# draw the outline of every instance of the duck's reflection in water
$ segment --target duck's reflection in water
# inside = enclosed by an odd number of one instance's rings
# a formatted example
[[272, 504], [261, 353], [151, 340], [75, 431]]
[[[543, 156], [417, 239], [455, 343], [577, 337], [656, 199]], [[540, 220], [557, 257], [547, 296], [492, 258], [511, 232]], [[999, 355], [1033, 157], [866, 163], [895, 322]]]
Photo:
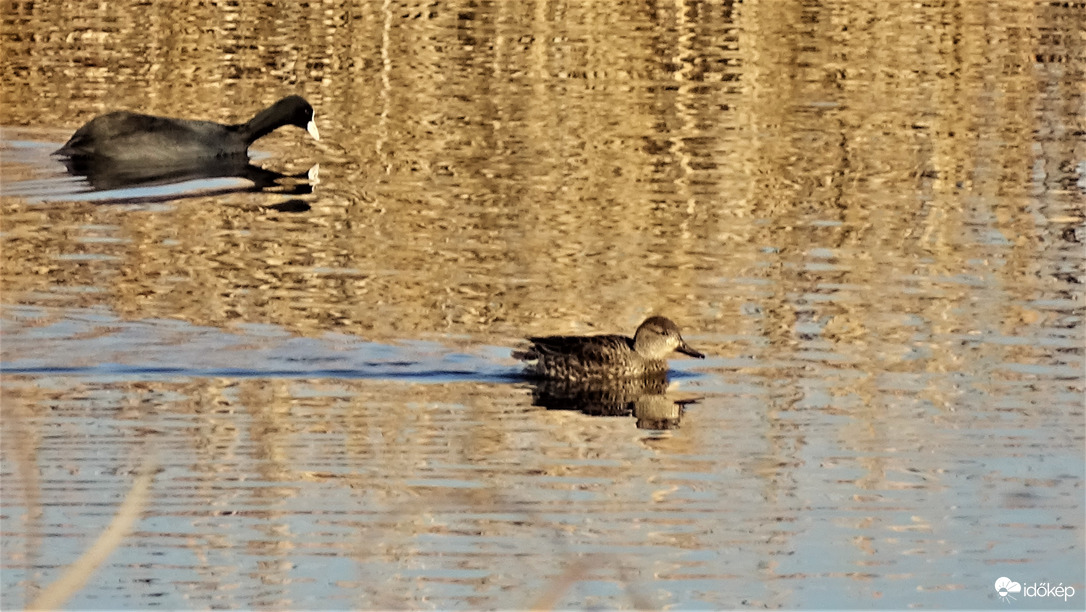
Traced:
[[[90, 192], [116, 192], [114, 199], [119, 200], [139, 199], [144, 201], [213, 195], [241, 192], [270, 192], [293, 196], [310, 194], [319, 181], [317, 177], [319, 166], [315, 165], [306, 172], [286, 174], [253, 165], [245, 155], [209, 160], [202, 160], [173, 164], [136, 164], [82, 157], [64, 158], [63, 163], [69, 174], [82, 179]], [[150, 188], [163, 188], [171, 185], [180, 185], [177, 189], [166, 191], [162, 193], [146, 191]], [[248, 183], [221, 183], [214, 179], [236, 179], [242, 179]]]
[[551, 410], [576, 410], [592, 416], [624, 417], [633, 416], [639, 429], [673, 429], [679, 426], [685, 406], [697, 401], [667, 395], [669, 383], [666, 375], [623, 379], [573, 382], [564, 380], [541, 379], [532, 381], [533, 404]]

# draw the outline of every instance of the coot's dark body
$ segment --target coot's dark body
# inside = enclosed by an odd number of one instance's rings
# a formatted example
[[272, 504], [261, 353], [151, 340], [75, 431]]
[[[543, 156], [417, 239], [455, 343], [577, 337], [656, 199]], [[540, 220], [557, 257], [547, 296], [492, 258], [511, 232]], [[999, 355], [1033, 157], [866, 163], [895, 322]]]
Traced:
[[162, 164], [176, 164], [238, 156], [247, 156], [248, 147], [256, 140], [284, 125], [293, 125], [307, 129], [314, 138], [319, 140], [319, 135], [313, 120], [314, 114], [312, 106], [299, 96], [288, 96], [262, 111], [247, 123], [226, 125], [205, 121], [160, 117], [124, 111], [117, 111], [98, 116], [77, 130], [69, 140], [56, 154], [71, 158], [91, 158], [121, 163]]

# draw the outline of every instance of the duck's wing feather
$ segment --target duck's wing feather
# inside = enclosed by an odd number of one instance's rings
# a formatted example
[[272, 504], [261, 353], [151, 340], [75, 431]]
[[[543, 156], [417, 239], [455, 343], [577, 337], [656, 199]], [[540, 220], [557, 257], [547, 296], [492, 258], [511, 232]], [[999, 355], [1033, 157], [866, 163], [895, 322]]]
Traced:
[[597, 336], [558, 336], [536, 337], [529, 338], [532, 344], [532, 351], [537, 353], [536, 357], [565, 357], [574, 358], [587, 363], [592, 363], [606, 360], [618, 352], [631, 348], [633, 342], [629, 338], [619, 335], [601, 335]]

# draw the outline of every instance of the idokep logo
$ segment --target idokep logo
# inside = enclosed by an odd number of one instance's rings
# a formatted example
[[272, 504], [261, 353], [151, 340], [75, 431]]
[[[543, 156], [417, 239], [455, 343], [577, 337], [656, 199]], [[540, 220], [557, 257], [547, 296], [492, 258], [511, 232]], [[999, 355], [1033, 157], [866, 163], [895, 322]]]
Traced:
[[1020, 593], [1022, 589], [1020, 583], [1012, 581], [1012, 580], [1006, 577], [1001, 577], [995, 581], [995, 588], [1001, 600], [1007, 602], [1016, 598], [1011, 595], [1013, 593]]
[[995, 581], [995, 589], [1000, 599], [1006, 603], [1018, 599], [1012, 594], [1020, 594], [1026, 598], [1045, 597], [1053, 597], [1062, 598], [1065, 602], [1076, 594], [1072, 585], [1064, 586], [1062, 582], [1055, 586], [1047, 582], [1034, 583], [1025, 587], [1007, 577], [1001, 577]]

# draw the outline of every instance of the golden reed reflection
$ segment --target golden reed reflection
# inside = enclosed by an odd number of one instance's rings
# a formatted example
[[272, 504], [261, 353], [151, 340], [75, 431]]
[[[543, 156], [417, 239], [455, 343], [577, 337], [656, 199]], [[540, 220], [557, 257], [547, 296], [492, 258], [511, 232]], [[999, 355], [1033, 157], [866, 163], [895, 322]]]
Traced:
[[[633, 321], [652, 310], [726, 329], [735, 304], [705, 309], [714, 278], [769, 276], [779, 293], [769, 299], [770, 333], [790, 334], [796, 314], [792, 303], [810, 247], [837, 248], [855, 256], [833, 281], [863, 283], [930, 257], [930, 269], [957, 269], [970, 248], [959, 240], [976, 221], [964, 199], [1030, 183], [1033, 136], [1053, 123], [1081, 123], [1071, 108], [1036, 108], [1040, 89], [1073, 87], [1068, 78], [1042, 83], [1025, 72], [1039, 55], [1070, 62], [1073, 40], [989, 34], [983, 25], [993, 6], [934, 4], [879, 13], [876, 7], [798, 2], [761, 6], [682, 2], [673, 10], [649, 11], [639, 3], [575, 6], [539, 2], [480, 9], [337, 4], [301, 7], [292, 3], [174, 6], [66, 3], [14, 5], [7, 14], [5, 122], [69, 128], [108, 108], [128, 106], [155, 113], [233, 121], [288, 89], [312, 98], [335, 143], [328, 188], [308, 219], [287, 219], [212, 200], [149, 214], [82, 206], [29, 209], [7, 198], [4, 283], [15, 302], [50, 285], [104, 288], [115, 310], [132, 317], [177, 317], [212, 326], [239, 320], [271, 322], [308, 334], [339, 326], [381, 338], [421, 332], [553, 331], [553, 321]], [[1029, 216], [997, 210], [996, 228], [1015, 240], [1006, 274], [1019, 274], [1041, 246]], [[1007, 0], [994, 10], [1029, 34], [1074, 13]], [[55, 256], [92, 251], [80, 235], [85, 225], [114, 226], [115, 245], [92, 247], [101, 259], [61, 265]], [[285, 134], [272, 146], [303, 158], [322, 155]], [[857, 333], [866, 314], [843, 307], [835, 324]], [[768, 270], [751, 270], [766, 245], [781, 249]], [[1074, 157], [1056, 143], [1045, 152], [1052, 164]], [[614, 20], [628, 25], [619, 38], [606, 35]], [[899, 298], [893, 285], [875, 284], [889, 301]]]

